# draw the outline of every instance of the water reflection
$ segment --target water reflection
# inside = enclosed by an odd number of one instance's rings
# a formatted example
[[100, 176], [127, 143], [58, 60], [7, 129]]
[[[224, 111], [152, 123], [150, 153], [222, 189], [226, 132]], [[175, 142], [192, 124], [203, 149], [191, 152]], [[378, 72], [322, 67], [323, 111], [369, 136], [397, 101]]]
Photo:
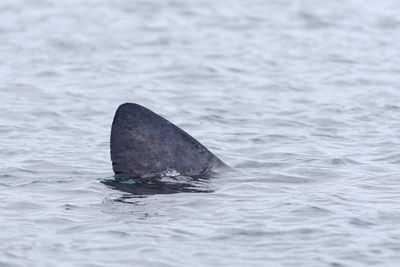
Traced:
[[144, 178], [124, 180], [108, 179], [101, 182], [109, 187], [113, 189], [132, 194], [136, 197], [151, 195], [162, 194], [187, 193], [209, 193], [214, 191], [209, 182], [209, 177], [205, 177], [169, 176], [160, 177]]

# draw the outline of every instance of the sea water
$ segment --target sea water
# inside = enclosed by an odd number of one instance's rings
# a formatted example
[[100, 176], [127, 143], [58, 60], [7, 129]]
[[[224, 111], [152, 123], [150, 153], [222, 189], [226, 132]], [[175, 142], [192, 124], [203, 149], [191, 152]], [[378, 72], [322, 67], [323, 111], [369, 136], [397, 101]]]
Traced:
[[[328, 266], [399, 266], [400, 259], [400, 2], [395, 0], [373, 1], [272, 0], [266, 1], [101, 0], [31, 0], [1, 0], [0, 8], [0, 266]], [[185, 193], [139, 196], [113, 189], [101, 182], [114, 178], [109, 153], [109, 138], [112, 119], [118, 104], [131, 101], [146, 106], [184, 129], [237, 171], [234, 175], [223, 175], [204, 182], [206, 193]]]

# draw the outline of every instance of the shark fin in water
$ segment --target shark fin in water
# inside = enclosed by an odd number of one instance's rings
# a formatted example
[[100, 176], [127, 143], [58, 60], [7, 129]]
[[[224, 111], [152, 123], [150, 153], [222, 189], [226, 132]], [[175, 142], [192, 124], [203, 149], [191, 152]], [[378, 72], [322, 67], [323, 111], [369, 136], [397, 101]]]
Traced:
[[172, 123], [148, 109], [140, 105], [131, 103], [126, 103], [119, 106], [115, 114], [112, 126], [110, 143], [112, 164], [116, 179], [125, 179], [142, 177], [170, 170], [176, 171], [181, 175], [194, 177], [204, 175], [222, 169], [231, 169], [227, 165], [212, 153], [202, 144], [187, 133]]

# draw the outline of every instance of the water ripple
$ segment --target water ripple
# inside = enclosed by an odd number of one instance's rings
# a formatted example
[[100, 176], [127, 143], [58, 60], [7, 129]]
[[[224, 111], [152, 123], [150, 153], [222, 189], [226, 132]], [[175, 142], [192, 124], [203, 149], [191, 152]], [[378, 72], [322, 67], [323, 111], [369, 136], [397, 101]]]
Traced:
[[[104, 1], [3, 0], [0, 4], [0, 131], [2, 138], [0, 149], [0, 218], [2, 229], [0, 240], [0, 266], [126, 266], [135, 263], [145, 266], [364, 266], [368, 265], [399, 266], [399, 168], [399, 115], [400, 111], [398, 30], [400, 6], [397, 1], [342, 1], [322, 2], [307, 0], [287, 2], [233, 1], [228, 4], [220, 1]], [[135, 102], [145, 105], [185, 129], [239, 172], [206, 180], [170, 177], [152, 184], [122, 184], [114, 180], [109, 155], [109, 134], [114, 111], [122, 102]]]

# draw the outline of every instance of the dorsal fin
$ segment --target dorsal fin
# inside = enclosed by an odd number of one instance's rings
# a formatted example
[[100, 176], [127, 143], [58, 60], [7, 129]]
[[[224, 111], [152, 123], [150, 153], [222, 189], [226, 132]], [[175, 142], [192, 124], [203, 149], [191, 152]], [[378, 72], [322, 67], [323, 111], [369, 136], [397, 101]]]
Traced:
[[128, 178], [143, 177], [144, 175], [161, 172], [170, 169], [178, 171], [181, 175], [190, 176], [196, 176], [204, 174], [211, 170], [222, 167], [230, 168], [199, 142], [177, 126], [148, 109], [140, 105], [131, 103], [126, 103], [119, 106], [114, 117], [112, 125], [110, 146], [111, 148], [111, 158], [114, 172], [116, 178]]

